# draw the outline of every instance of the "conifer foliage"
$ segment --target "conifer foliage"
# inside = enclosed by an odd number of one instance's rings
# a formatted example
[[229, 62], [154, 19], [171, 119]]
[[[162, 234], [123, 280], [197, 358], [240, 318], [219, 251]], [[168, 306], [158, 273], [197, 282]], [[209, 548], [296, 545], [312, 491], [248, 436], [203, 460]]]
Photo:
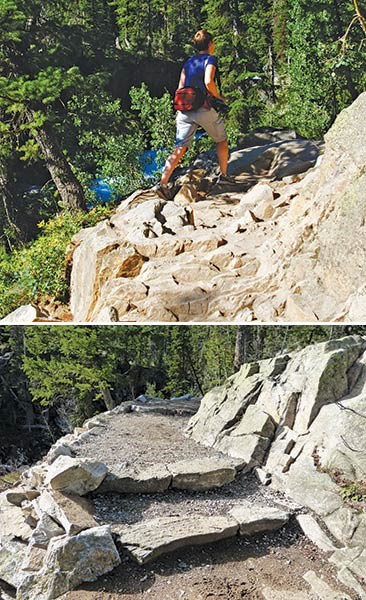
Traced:
[[214, 386], [223, 384], [242, 364], [297, 350], [312, 343], [354, 333], [366, 334], [364, 326], [172, 326], [124, 326], [0, 327], [0, 430], [9, 426], [31, 426], [35, 412], [48, 414], [52, 411], [67, 418], [72, 424], [81, 424], [84, 419], [143, 393], [166, 398], [188, 394], [200, 397]]

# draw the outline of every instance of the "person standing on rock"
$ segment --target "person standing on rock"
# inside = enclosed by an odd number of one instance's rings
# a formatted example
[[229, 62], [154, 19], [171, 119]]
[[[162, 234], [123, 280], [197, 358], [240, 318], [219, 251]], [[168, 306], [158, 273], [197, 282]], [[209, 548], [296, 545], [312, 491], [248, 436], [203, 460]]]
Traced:
[[172, 200], [172, 195], [168, 184], [172, 174], [191, 144], [198, 127], [202, 127], [216, 143], [217, 154], [220, 172], [217, 183], [235, 183], [235, 179], [227, 175], [227, 170], [229, 151], [225, 126], [222, 116], [209, 104], [209, 97], [214, 97], [224, 102], [224, 98], [220, 94], [215, 81], [218, 65], [218, 60], [214, 53], [215, 44], [212, 36], [208, 31], [201, 29], [195, 34], [193, 41], [196, 51], [195, 55], [187, 59], [183, 66], [180, 76], [178, 90], [189, 87], [198, 88], [202, 91], [205, 97], [203, 105], [196, 110], [182, 110], [177, 112], [177, 122], [176, 145], [174, 151], [168, 158], [164, 166], [160, 183], [155, 189], [159, 196], [167, 200]]

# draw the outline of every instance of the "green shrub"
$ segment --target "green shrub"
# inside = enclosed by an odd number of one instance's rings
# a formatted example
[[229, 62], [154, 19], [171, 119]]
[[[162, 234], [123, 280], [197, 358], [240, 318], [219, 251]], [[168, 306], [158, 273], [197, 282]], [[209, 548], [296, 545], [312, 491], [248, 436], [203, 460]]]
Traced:
[[22, 248], [14, 250], [11, 254], [7, 254], [4, 249], [0, 247], [0, 316], [3, 317], [21, 305], [39, 300], [43, 296], [50, 296], [64, 301], [68, 293], [68, 285], [65, 258], [67, 248], [73, 236], [82, 228], [93, 226], [101, 220], [109, 216], [112, 210], [112, 206], [99, 206], [87, 213], [80, 212], [75, 214], [66, 211], [59, 214], [47, 222], [40, 222], [41, 233], [37, 239]]
[[356, 503], [366, 503], [366, 482], [344, 482], [341, 486], [341, 495], [343, 499], [347, 502]]

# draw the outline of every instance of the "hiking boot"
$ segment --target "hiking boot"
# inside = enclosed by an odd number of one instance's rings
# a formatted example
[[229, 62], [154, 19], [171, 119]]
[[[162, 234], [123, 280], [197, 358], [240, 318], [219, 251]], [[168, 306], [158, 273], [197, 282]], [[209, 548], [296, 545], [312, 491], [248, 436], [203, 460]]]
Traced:
[[218, 185], [223, 184], [236, 184], [238, 183], [235, 177], [229, 175], [220, 173], [216, 181], [217, 186]]
[[162, 199], [168, 201], [169, 201], [173, 200], [174, 196], [172, 189], [171, 189], [167, 186], [160, 183], [153, 187], [153, 191]]

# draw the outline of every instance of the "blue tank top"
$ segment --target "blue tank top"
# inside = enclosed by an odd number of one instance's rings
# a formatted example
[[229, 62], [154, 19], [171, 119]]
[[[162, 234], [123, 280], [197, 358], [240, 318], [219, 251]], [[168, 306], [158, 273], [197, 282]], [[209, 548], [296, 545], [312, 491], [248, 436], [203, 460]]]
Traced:
[[206, 93], [206, 87], [204, 81], [204, 76], [207, 65], [214, 65], [217, 69], [218, 63], [217, 57], [209, 54], [197, 54], [187, 59], [183, 66], [186, 75], [185, 80], [185, 87], [197, 87], [201, 89]]

